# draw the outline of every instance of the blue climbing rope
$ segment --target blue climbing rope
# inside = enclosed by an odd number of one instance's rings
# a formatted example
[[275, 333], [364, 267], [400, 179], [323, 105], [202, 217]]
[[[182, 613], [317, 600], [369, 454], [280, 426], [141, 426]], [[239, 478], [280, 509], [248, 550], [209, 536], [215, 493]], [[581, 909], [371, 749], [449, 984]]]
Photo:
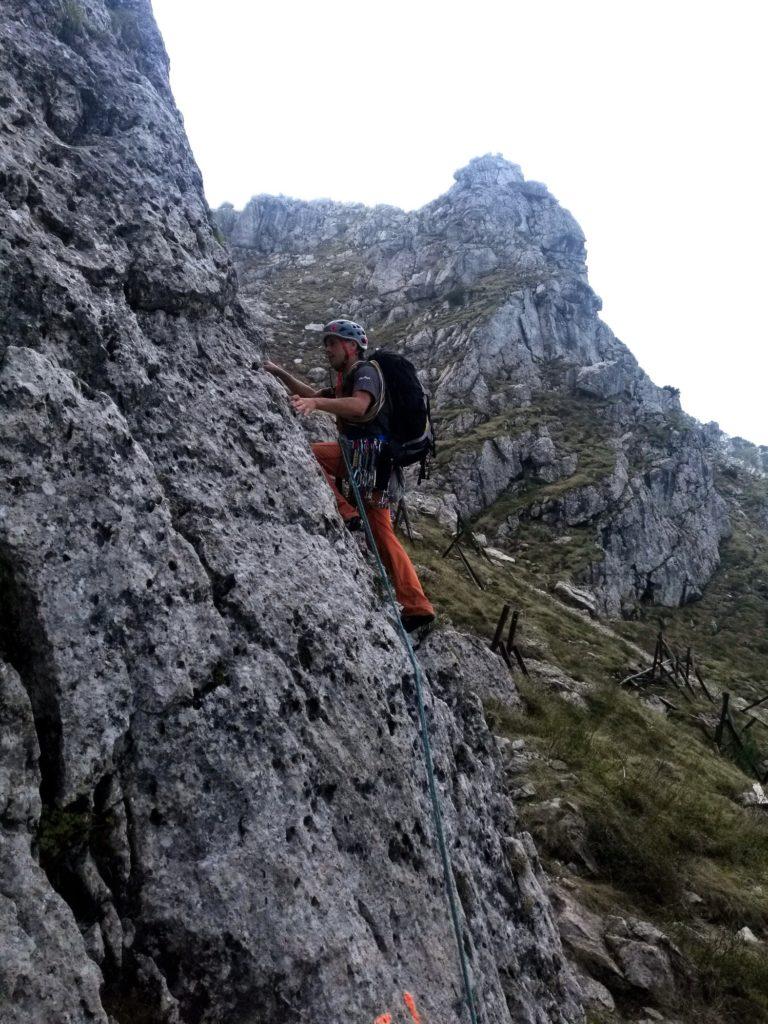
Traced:
[[343, 438], [339, 438], [339, 444], [344, 460], [347, 474], [364, 527], [369, 547], [374, 554], [378, 569], [394, 612], [399, 631], [414, 671], [422, 745], [437, 841], [443, 869], [445, 885], [457, 947], [466, 1005], [469, 1011], [471, 1024], [478, 1024], [473, 992], [469, 980], [469, 972], [463, 943], [458, 911], [455, 882], [445, 840], [441, 807], [434, 774], [433, 760], [427, 725], [422, 674], [411, 643], [410, 637], [403, 626], [398, 610], [394, 592], [377, 548], [356, 479], [349, 461]]

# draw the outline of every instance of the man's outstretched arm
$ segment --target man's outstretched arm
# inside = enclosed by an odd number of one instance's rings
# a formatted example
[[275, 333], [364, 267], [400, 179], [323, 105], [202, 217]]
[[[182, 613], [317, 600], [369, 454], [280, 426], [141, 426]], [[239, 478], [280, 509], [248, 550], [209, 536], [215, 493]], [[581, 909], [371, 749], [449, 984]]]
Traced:
[[262, 364], [262, 368], [276, 377], [286, 386], [291, 394], [300, 396], [304, 398], [310, 398], [316, 396], [319, 392], [311, 386], [295, 377], [282, 367], [270, 361], [266, 361]]

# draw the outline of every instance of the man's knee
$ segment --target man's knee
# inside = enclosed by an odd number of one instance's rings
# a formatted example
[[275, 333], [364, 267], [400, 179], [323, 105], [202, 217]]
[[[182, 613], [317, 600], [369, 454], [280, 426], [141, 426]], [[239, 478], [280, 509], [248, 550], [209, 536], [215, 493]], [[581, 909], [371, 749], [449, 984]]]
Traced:
[[326, 462], [336, 454], [333, 449], [337, 446], [327, 442], [315, 442], [311, 444], [311, 450], [316, 460], [322, 464]]

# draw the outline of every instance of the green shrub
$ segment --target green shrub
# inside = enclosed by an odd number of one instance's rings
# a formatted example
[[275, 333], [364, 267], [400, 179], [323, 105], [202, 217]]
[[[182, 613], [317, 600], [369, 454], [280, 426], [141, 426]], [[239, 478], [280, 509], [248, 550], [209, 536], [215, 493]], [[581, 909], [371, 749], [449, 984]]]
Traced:
[[70, 808], [44, 807], [37, 830], [37, 841], [42, 864], [46, 867], [60, 860], [63, 856], [83, 849], [87, 846], [92, 824], [92, 816], [90, 811]]

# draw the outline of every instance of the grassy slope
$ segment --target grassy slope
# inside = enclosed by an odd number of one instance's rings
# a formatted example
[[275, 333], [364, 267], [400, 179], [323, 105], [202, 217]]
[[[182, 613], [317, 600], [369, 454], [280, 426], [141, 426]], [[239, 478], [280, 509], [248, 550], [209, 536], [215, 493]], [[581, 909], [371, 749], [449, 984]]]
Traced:
[[[616, 685], [639, 661], [628, 639], [644, 639], [643, 623], [626, 623], [626, 638], [563, 607], [540, 589], [538, 566], [492, 566], [474, 554], [468, 554], [487, 587], [478, 591], [457, 557], [441, 558], [449, 538], [431, 519], [421, 518], [416, 525], [423, 538], [409, 548], [441, 613], [459, 626], [489, 639], [504, 601], [522, 610], [520, 640], [524, 654], [545, 659], [592, 686], [586, 710], [573, 706], [529, 683], [520, 685], [527, 709], [521, 714], [496, 705], [487, 709], [498, 734], [526, 738], [527, 748], [539, 754], [530, 778], [538, 792], [537, 801], [561, 795], [577, 804], [587, 824], [588, 842], [599, 867], [596, 876], [576, 879], [580, 899], [600, 912], [631, 914], [654, 921], [673, 936], [697, 967], [698, 980], [691, 1000], [674, 1011], [685, 1021], [768, 1021], [768, 954], [735, 944], [734, 931], [747, 924], [759, 935], [768, 936], [768, 823], [738, 806], [733, 799], [752, 782], [733, 762], [719, 755], [692, 716], [701, 709], [676, 698], [682, 712], [674, 720], [661, 717]], [[529, 824], [554, 874], [567, 873], [533, 823]], [[565, 775], [549, 767], [553, 757], [568, 766]], [[685, 893], [694, 891], [704, 902], [693, 907]]]

